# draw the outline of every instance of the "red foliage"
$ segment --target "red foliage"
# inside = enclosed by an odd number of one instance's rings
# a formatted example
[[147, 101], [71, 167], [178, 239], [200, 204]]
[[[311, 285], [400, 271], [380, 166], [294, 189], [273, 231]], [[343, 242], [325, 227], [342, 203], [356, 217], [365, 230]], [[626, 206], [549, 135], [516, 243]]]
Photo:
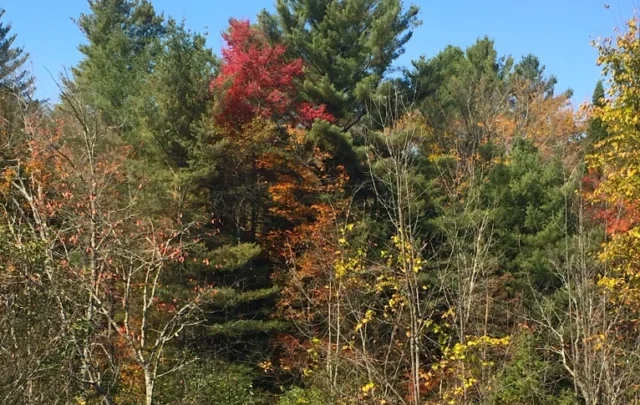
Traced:
[[[219, 76], [211, 82], [210, 88], [218, 98], [215, 120], [236, 150], [245, 152], [243, 156], [233, 155], [247, 164], [247, 182], [258, 181], [265, 194], [256, 202], [261, 209], [251, 208], [265, 216], [256, 232], [255, 238], [275, 264], [273, 279], [286, 287], [278, 306], [281, 312], [290, 319], [301, 316], [301, 312], [288, 308], [287, 302], [298, 304], [302, 299], [291, 277], [291, 271], [306, 282], [334, 263], [335, 249], [315, 249], [321, 246], [325, 233], [333, 229], [336, 207], [321, 201], [321, 196], [340, 195], [347, 180], [344, 168], [324, 165], [332, 155], [307, 140], [308, 130], [315, 120], [336, 121], [323, 105], [317, 106], [301, 101], [299, 87], [304, 75], [302, 59], [288, 59], [284, 45], [271, 45], [263, 32], [251, 26], [248, 21], [231, 20], [229, 29], [224, 38], [227, 44], [222, 51], [223, 61]], [[310, 341], [301, 341], [290, 335], [283, 335], [277, 340], [281, 355], [276, 362], [287, 372], [305, 368], [311, 360], [308, 351], [312, 346]], [[317, 301], [326, 300], [321, 294], [326, 294], [322, 284], [325, 280], [320, 277], [309, 289]]]
[[593, 210], [592, 216], [597, 221], [605, 225], [607, 234], [612, 235], [627, 232], [636, 226], [640, 221], [640, 212], [636, 204], [621, 201], [616, 208], [601, 208]]
[[298, 106], [298, 118], [301, 124], [306, 126], [310, 126], [316, 119], [323, 120], [327, 121], [331, 123], [335, 122], [335, 118], [329, 113], [325, 111], [327, 106], [323, 105], [314, 107], [308, 103], [304, 102]]
[[314, 107], [306, 103], [299, 103], [296, 99], [296, 81], [303, 77], [303, 62], [300, 58], [289, 61], [285, 56], [286, 49], [282, 44], [271, 45], [261, 31], [252, 27], [248, 21], [231, 19], [229, 31], [222, 35], [227, 44], [222, 50], [223, 62], [219, 76], [211, 82], [210, 87], [212, 91], [222, 92], [221, 109], [216, 118], [218, 123], [236, 126], [246, 123], [257, 117], [269, 118], [276, 117], [287, 117], [291, 123], [308, 125], [318, 118], [331, 122], [335, 119], [326, 112], [324, 106]]
[[[593, 204], [588, 207], [589, 216], [597, 222], [605, 226], [607, 235], [612, 235], [627, 232], [636, 226], [640, 221], [640, 209], [637, 203], [620, 199], [614, 206], [603, 204]], [[582, 182], [584, 189], [589, 193], [594, 193], [601, 181], [601, 176], [595, 172], [591, 172], [583, 177]], [[604, 196], [601, 196], [601, 200], [604, 200]]]

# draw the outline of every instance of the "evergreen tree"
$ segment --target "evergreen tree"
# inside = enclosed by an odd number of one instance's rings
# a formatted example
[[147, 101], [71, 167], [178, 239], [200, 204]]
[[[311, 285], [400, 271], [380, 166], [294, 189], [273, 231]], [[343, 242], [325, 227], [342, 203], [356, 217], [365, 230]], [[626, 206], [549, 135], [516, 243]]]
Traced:
[[77, 47], [85, 58], [72, 70], [77, 88], [83, 93], [83, 97], [100, 110], [107, 124], [120, 127], [123, 134], [131, 135], [126, 131], [138, 125], [136, 98], [143, 91], [146, 79], [153, 69], [156, 56], [161, 52], [160, 42], [166, 30], [166, 25], [162, 16], [157, 14], [148, 0], [89, 0], [91, 14], [81, 14], [77, 22], [88, 43]]
[[[604, 140], [608, 137], [608, 133], [600, 117], [595, 117], [590, 119], [587, 129], [586, 137], [587, 145], [587, 150], [589, 153], [593, 151], [594, 145]], [[592, 106], [596, 108], [602, 108], [605, 104], [605, 92], [602, 80], [599, 80], [596, 85], [592, 98]]]
[[489, 204], [497, 207], [493, 212], [500, 241], [496, 244], [501, 260], [500, 269], [515, 276], [524, 292], [532, 284], [539, 291], [551, 291], [559, 287], [561, 282], [557, 277], [551, 258], [551, 252], [561, 251], [564, 245], [565, 238], [574, 233], [576, 228], [575, 219], [568, 208], [577, 186], [576, 179], [568, 179], [560, 158], [545, 159], [531, 141], [520, 139], [515, 144], [510, 154], [509, 164], [499, 165], [492, 174], [490, 183], [483, 193]]
[[[0, 23], [0, 133], [9, 134], [21, 133], [25, 114], [38, 106], [31, 98], [34, 87], [34, 79], [23, 67], [30, 56], [22, 48], [13, 46], [17, 36], [11, 33], [11, 24]], [[7, 153], [12, 145], [6, 143], [0, 152], [0, 158], [8, 158]], [[10, 135], [9, 140], [14, 141], [20, 137]], [[0, 20], [6, 11], [0, 8]]]
[[164, 37], [161, 42], [161, 49], [153, 61], [154, 68], [143, 83], [144, 91], [136, 96], [139, 101], [135, 103], [140, 106], [139, 114], [142, 118], [141, 129], [142, 136], [147, 146], [146, 155], [148, 159], [153, 159], [160, 165], [168, 165], [174, 168], [187, 168], [190, 158], [189, 152], [197, 141], [197, 128], [202, 126], [202, 119], [211, 113], [212, 100], [207, 86], [215, 74], [217, 62], [211, 50], [207, 47], [204, 35], [188, 31], [183, 24], [169, 18]]
[[[30, 55], [24, 52], [23, 48], [14, 46], [16, 35], [10, 35], [12, 25], [0, 22], [0, 91], [4, 91], [8, 90], [24, 95], [32, 86], [34, 82], [33, 77], [23, 68]], [[0, 19], [4, 16], [5, 10], [0, 8]]]
[[280, 38], [296, 56], [304, 60], [306, 68], [303, 90], [305, 97], [312, 103], [326, 103], [328, 112], [338, 119], [338, 124], [344, 129], [348, 129], [359, 121], [365, 114], [365, 104], [375, 91], [394, 61], [404, 52], [404, 46], [412, 36], [412, 30], [418, 23], [418, 9], [415, 5], [404, 10], [401, 0], [277, 0], [277, 18], [264, 12], [260, 19], [264, 29], [273, 36]]
[[211, 99], [207, 87], [215, 73], [216, 60], [203, 35], [191, 32], [183, 24], [156, 14], [152, 4], [145, 0], [92, 0], [90, 4], [92, 13], [80, 15], [78, 23], [88, 42], [78, 48], [86, 56], [74, 69], [74, 83], [93, 106], [100, 110], [107, 124], [115, 126], [130, 144], [136, 147], [137, 155], [155, 166], [155, 174], [160, 176], [166, 168], [185, 168], [189, 159], [188, 151], [196, 140], [194, 132], [211, 106]]
[[597, 106], [600, 107], [604, 106], [605, 102], [605, 92], [602, 80], [598, 80], [592, 97], [592, 103]]
[[286, 324], [272, 317], [279, 289], [272, 285], [270, 277], [272, 267], [261, 247], [256, 244], [238, 241], [235, 237], [235, 232], [225, 229], [223, 221], [215, 221], [217, 225], [207, 226], [207, 232], [202, 232], [202, 241], [197, 249], [191, 250], [190, 255], [193, 260], [181, 268], [176, 268], [169, 285], [173, 286], [168, 292], [168, 297], [182, 296], [187, 285], [184, 280], [197, 281], [196, 285], [207, 285], [215, 288], [216, 294], [201, 306], [204, 316], [204, 322], [191, 334], [183, 340], [182, 350], [195, 353], [199, 358], [220, 363], [216, 369], [208, 370], [208, 380], [220, 379], [220, 372], [224, 373], [225, 363], [244, 366], [242, 374], [251, 381], [258, 383], [262, 387], [258, 364], [270, 360], [272, 353], [271, 340], [275, 332], [280, 332], [286, 328]]
[[542, 87], [544, 93], [548, 96], [553, 96], [554, 89], [557, 82], [556, 76], [545, 77], [544, 73], [545, 69], [545, 66], [541, 64], [538, 58], [534, 54], [530, 54], [523, 57], [514, 67], [514, 72], [516, 76], [528, 81], [533, 92], [537, 87]]
[[[485, 37], [479, 39], [464, 51], [451, 45], [431, 59], [423, 57], [413, 63], [414, 69], [408, 73], [408, 79], [415, 89], [422, 112], [437, 133], [436, 137], [446, 151], [455, 145], [460, 156], [470, 156], [477, 152], [480, 145], [490, 139], [493, 135], [484, 123], [488, 122], [497, 114], [508, 109], [509, 91], [507, 83], [513, 69], [513, 59], [507, 56], [499, 57], [492, 39]], [[453, 123], [457, 128], [452, 128]]]

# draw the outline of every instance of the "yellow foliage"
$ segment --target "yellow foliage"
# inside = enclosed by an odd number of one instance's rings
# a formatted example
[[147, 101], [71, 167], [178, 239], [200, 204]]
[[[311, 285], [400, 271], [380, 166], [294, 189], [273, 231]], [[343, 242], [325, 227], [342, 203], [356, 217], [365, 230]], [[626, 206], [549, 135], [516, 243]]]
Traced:
[[374, 389], [375, 385], [373, 382], [370, 382], [361, 387], [361, 391], [365, 394], [368, 394]]
[[604, 246], [599, 258], [608, 264], [610, 273], [598, 280], [598, 285], [607, 291], [620, 298], [619, 304], [629, 304], [636, 308], [640, 298], [640, 237], [640, 219], [635, 208], [640, 198], [640, 127], [640, 65], [636, 62], [640, 56], [640, 41], [637, 20], [630, 20], [627, 25], [627, 31], [618, 36], [614, 44], [611, 39], [607, 39], [596, 45], [599, 52], [598, 62], [603, 68], [603, 74], [609, 78], [609, 97], [602, 106], [592, 108], [593, 117], [601, 121], [609, 134], [608, 138], [596, 145], [595, 152], [586, 158], [592, 172], [600, 173], [602, 178], [594, 192], [589, 196], [594, 203], [607, 207], [625, 207], [626, 211], [621, 219], [624, 223]]

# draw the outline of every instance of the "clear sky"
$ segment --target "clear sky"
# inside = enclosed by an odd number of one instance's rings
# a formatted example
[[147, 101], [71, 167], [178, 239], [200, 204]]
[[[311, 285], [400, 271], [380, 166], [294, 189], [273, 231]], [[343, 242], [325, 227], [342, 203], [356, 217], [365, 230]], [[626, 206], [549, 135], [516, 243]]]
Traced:
[[[418, 28], [397, 65], [406, 65], [421, 55], [432, 56], [449, 44], [465, 47], [473, 43], [477, 37], [487, 35], [495, 40], [499, 54], [510, 54], [517, 58], [528, 53], [537, 55], [550, 73], [558, 77], [560, 90], [569, 87], [574, 89], [574, 101], [578, 103], [589, 98], [601, 71], [595, 65], [596, 53], [590, 44], [592, 40], [613, 35], [615, 26], [619, 27], [638, 9], [639, 0], [413, 0], [421, 9], [422, 25]], [[54, 80], [65, 67], [73, 66], [81, 57], [76, 47], [84, 39], [72, 19], [89, 10], [87, 0], [3, 0], [1, 7], [7, 9], [3, 21], [13, 23], [13, 32], [18, 35], [17, 44], [24, 47], [31, 55], [32, 68], [38, 80], [39, 97], [56, 98], [57, 92]], [[184, 19], [192, 30], [209, 32], [209, 44], [218, 54], [222, 43], [220, 36], [230, 17], [253, 19], [262, 8], [273, 9], [273, 0], [152, 0], [157, 10], [178, 19]]]

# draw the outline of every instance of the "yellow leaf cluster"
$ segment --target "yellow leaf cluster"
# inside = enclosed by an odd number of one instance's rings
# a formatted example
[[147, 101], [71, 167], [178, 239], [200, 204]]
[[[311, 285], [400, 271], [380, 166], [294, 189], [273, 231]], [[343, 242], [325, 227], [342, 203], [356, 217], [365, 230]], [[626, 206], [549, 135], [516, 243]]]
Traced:
[[[640, 198], [640, 67], [637, 61], [640, 56], [640, 40], [637, 20], [628, 21], [626, 32], [622, 32], [614, 41], [607, 39], [595, 45], [599, 52], [598, 63], [603, 67], [603, 74], [609, 78], [608, 98], [602, 107], [594, 107], [592, 113], [594, 118], [601, 121], [609, 134], [608, 138], [596, 145], [595, 152], [586, 158], [591, 171], [600, 174], [601, 180], [590, 197], [593, 203], [605, 207], [635, 207]], [[596, 283], [615, 297], [621, 297], [620, 303], [638, 305], [636, 299], [640, 298], [640, 260], [640, 229], [638, 225], [640, 218], [634, 218], [635, 210], [630, 210], [623, 219], [627, 225], [622, 230], [606, 242], [600, 255], [600, 259], [607, 263], [610, 272]]]

